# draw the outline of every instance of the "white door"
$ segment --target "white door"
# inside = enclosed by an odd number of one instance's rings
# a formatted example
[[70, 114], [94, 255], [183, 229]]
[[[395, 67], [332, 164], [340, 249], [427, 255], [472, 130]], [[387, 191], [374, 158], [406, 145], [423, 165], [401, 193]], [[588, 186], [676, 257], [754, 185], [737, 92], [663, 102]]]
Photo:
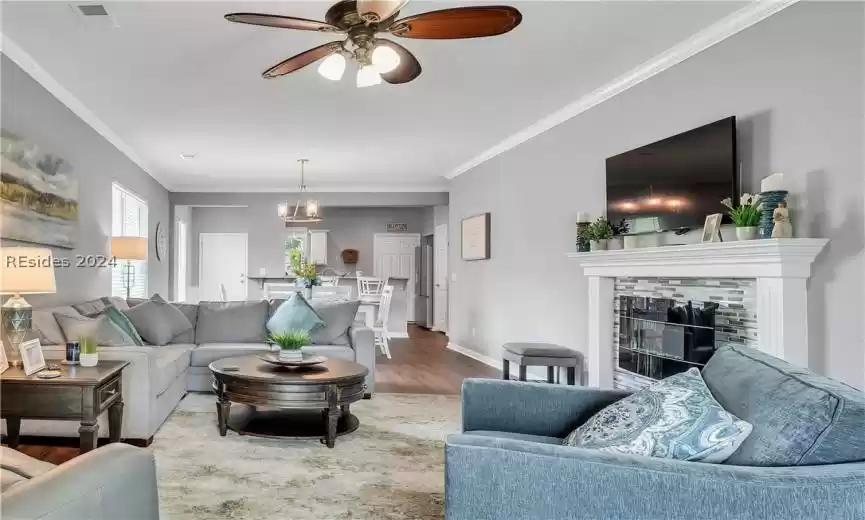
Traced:
[[442, 224], [435, 227], [434, 238], [434, 249], [433, 302], [434, 317], [433, 315], [433, 330], [447, 333], [448, 291], [448, 277], [447, 268], [448, 252], [449, 248], [448, 243], [448, 231], [447, 224]]
[[416, 253], [417, 249], [420, 245], [420, 234], [376, 234], [374, 238], [374, 276], [384, 279], [391, 277], [404, 278], [408, 280], [406, 286], [406, 321], [415, 321], [415, 303], [417, 276]]
[[225, 286], [225, 295], [227, 301], [247, 300], [246, 278], [247, 274], [247, 233], [200, 233], [199, 262], [199, 299], [203, 301], [221, 301], [221, 286]]

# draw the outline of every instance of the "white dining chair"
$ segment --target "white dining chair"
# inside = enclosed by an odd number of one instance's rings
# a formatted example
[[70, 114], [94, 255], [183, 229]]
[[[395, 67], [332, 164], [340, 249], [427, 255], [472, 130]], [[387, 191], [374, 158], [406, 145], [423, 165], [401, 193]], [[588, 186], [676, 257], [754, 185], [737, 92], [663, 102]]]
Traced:
[[362, 301], [379, 301], [385, 284], [383, 279], [372, 277], [357, 277], [358, 293], [358, 299]]
[[373, 329], [375, 341], [375, 345], [379, 347], [383, 354], [389, 359], [391, 359], [391, 354], [389, 348], [389, 336], [387, 327], [391, 301], [393, 292], [393, 286], [384, 286], [380, 295], [380, 302], [378, 308], [378, 315], [375, 323]]
[[286, 283], [266, 283], [264, 286], [264, 299], [270, 300], [271, 299], [289, 299], [294, 293], [300, 291], [294, 284]]

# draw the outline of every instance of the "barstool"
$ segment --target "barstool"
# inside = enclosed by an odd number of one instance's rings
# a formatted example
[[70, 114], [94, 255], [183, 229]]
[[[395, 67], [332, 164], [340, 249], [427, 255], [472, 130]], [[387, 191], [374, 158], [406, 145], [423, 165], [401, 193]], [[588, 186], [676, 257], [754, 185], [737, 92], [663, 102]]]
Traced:
[[580, 370], [580, 385], [583, 385], [584, 359], [582, 353], [557, 345], [545, 343], [511, 342], [503, 344], [503, 379], [510, 379], [509, 362], [517, 363], [519, 367], [519, 381], [526, 381], [526, 366], [547, 366], [547, 383], [555, 383], [555, 369], [564, 366], [567, 370], [567, 385], [575, 385], [577, 366]]

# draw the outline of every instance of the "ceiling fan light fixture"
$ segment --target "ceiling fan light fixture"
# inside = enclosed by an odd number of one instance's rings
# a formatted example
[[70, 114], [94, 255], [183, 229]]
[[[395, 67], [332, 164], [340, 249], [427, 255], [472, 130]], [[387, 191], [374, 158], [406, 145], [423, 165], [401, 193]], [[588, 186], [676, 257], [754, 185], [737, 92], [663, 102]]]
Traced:
[[394, 49], [387, 45], [380, 44], [374, 48], [371, 58], [372, 64], [379, 74], [385, 74], [392, 71], [398, 67], [400, 63], [400, 56]]
[[334, 81], [337, 81], [341, 79], [344, 73], [346, 66], [346, 58], [340, 53], [335, 53], [324, 59], [318, 68], [319, 74], [327, 79]]
[[379, 72], [371, 65], [363, 65], [358, 70], [356, 81], [357, 88], [363, 88], [375, 85], [380, 84], [382, 80]]

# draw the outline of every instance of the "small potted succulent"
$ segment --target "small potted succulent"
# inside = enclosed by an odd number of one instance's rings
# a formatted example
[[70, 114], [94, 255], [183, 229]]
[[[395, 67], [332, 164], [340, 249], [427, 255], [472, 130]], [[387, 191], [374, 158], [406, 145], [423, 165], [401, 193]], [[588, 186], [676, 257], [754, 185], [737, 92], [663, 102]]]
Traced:
[[590, 242], [590, 251], [601, 251], [607, 249], [609, 239], [614, 236], [613, 228], [606, 218], [601, 217], [590, 224], [588, 231]]
[[317, 273], [315, 264], [310, 262], [301, 261], [293, 270], [296, 277], [296, 286], [301, 287], [305, 298], [310, 299], [311, 297], [312, 287], [320, 285], [321, 283]]
[[743, 193], [737, 206], [733, 204], [731, 198], [723, 199], [720, 203], [729, 209], [729, 213], [736, 228], [736, 235], [738, 240], [751, 240], [756, 238], [761, 214], [761, 202], [759, 194], [752, 195], [748, 193]]
[[310, 339], [309, 332], [294, 330], [289, 331], [271, 333], [268, 337], [268, 342], [276, 345], [279, 349], [279, 359], [282, 361], [301, 361], [303, 357], [301, 349], [305, 346], [309, 345]]
[[80, 351], [80, 356], [79, 358], [80, 366], [85, 367], [92, 367], [97, 365], [98, 361], [97, 343], [95, 339], [90, 337], [79, 337]]
[[627, 220], [623, 218], [619, 222], [618, 224], [611, 224], [613, 232], [613, 236], [608, 243], [608, 249], [613, 250], [620, 250], [625, 248], [624, 243], [625, 235], [629, 232], [629, 226]]

